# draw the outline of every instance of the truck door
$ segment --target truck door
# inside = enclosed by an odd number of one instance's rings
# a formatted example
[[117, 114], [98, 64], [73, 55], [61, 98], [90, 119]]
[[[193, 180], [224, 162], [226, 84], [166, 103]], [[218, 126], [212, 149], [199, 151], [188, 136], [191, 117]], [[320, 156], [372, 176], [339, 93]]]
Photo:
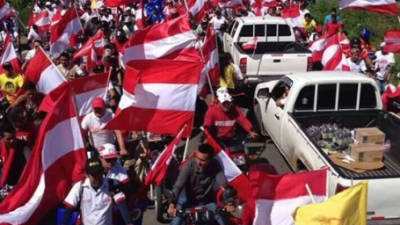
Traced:
[[[264, 126], [267, 130], [273, 140], [277, 145], [281, 143], [282, 133], [282, 123], [284, 114], [284, 110], [283, 110], [286, 97], [283, 96], [288, 94], [285, 89], [290, 87], [284, 82], [280, 80], [273, 89], [270, 94], [271, 95], [266, 104], [265, 112], [264, 115], [266, 115], [262, 118]], [[280, 148], [283, 146], [277, 146]]]

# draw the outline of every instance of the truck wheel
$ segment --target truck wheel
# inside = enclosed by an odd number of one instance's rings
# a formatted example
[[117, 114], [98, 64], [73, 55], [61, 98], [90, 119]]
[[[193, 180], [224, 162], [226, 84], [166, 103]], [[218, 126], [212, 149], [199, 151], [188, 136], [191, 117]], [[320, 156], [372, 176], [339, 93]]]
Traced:
[[154, 201], [154, 206], [156, 214], [157, 221], [161, 223], [166, 224], [170, 223], [171, 220], [169, 219], [166, 210], [167, 212], [167, 205], [165, 204], [164, 197], [162, 193], [163, 191], [163, 187], [161, 186], [155, 186], [155, 193], [156, 197]]

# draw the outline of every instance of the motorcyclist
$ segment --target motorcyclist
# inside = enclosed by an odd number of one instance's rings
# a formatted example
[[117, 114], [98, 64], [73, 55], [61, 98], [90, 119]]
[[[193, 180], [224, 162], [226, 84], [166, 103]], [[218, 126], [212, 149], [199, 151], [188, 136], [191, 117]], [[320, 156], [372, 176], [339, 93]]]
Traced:
[[239, 107], [233, 104], [231, 95], [228, 92], [226, 88], [218, 88], [217, 93], [218, 103], [209, 107], [206, 113], [203, 126], [206, 129], [213, 135], [219, 143], [229, 147], [230, 146], [235, 146], [242, 142], [244, 138], [243, 134], [236, 131], [235, 126], [237, 122], [252, 138], [256, 138], [258, 134], [252, 130], [252, 125], [248, 119], [245, 116]]
[[215, 194], [218, 189], [226, 183], [226, 179], [221, 166], [217, 160], [213, 158], [214, 151], [211, 145], [205, 144], [201, 144], [194, 154], [194, 157], [185, 162], [173, 187], [169, 206], [167, 211], [170, 216], [176, 216], [171, 220], [171, 225], [180, 225], [183, 219], [177, 215], [177, 209], [180, 210], [195, 206], [202, 206], [208, 208], [214, 215], [215, 220], [221, 225], [225, 225], [226, 224], [222, 216], [216, 213], [217, 207], [215, 200]]

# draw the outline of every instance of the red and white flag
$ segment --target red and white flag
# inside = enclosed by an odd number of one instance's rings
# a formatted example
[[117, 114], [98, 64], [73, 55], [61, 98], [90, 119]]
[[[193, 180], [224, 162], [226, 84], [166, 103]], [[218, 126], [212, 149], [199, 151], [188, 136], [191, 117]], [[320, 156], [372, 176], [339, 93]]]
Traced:
[[73, 183], [85, 177], [83, 173], [86, 159], [86, 153], [80, 131], [79, 123], [76, 117], [70, 91], [68, 85], [65, 84], [58, 89], [45, 97], [42, 104], [41, 109], [47, 113], [39, 129], [37, 138], [31, 154], [25, 167], [17, 184], [9, 194], [0, 204], [0, 220], [2, 224], [22, 224], [31, 225], [38, 224], [43, 217], [63, 200], [68, 193], [69, 189]]
[[89, 56], [92, 49], [99, 55], [103, 55], [104, 51], [105, 41], [104, 34], [102, 30], [99, 30], [94, 36], [90, 37], [88, 41], [79, 49], [75, 52], [73, 57], [74, 59], [85, 56]]
[[[21, 72], [21, 65], [15, 50], [14, 46], [12, 42], [11, 37], [8, 33], [7, 35], [3, 45], [3, 49], [2, 56], [0, 64], [3, 65], [3, 63], [8, 62], [12, 65], [14, 71], [18, 73]], [[0, 72], [4, 71], [3, 70], [2, 66], [1, 68], [0, 66]]]
[[101, 97], [106, 98], [108, 83], [108, 74], [103, 73], [101, 74], [95, 75], [78, 78], [71, 81], [70, 82], [71, 87], [73, 91], [76, 105], [78, 112], [80, 118], [86, 115], [92, 111], [91, 103], [93, 98], [97, 97]]
[[219, 55], [216, 43], [216, 35], [217, 34], [213, 33], [209, 36], [208, 35], [206, 41], [204, 44], [201, 49], [203, 53], [204, 59], [204, 66], [201, 72], [200, 78], [199, 91], [201, 91], [201, 89], [206, 83], [209, 78], [211, 80], [210, 81], [213, 86], [217, 86], [217, 85], [219, 81]]
[[190, 26], [188, 15], [184, 15], [175, 19], [162, 23], [153, 25], [138, 31], [133, 34], [126, 44], [122, 59], [125, 64], [131, 60], [146, 59], [160, 59], [158, 58], [170, 59], [179, 54], [179, 52], [187, 50], [187, 47], [194, 50], [194, 44], [196, 37]]
[[200, 23], [203, 18], [204, 18], [206, 11], [210, 9], [211, 7], [209, 0], [189, 0], [188, 2], [189, 12], [192, 16], [196, 24]]
[[48, 10], [43, 10], [38, 13], [32, 13], [27, 24], [27, 26], [37, 25], [37, 31], [40, 32], [45, 32], [49, 31], [51, 23], [52, 23], [51, 18], [49, 14]]
[[188, 126], [183, 135], [186, 137], [190, 136], [195, 109], [200, 73], [203, 66], [202, 62], [171, 60], [132, 60], [126, 66], [126, 70], [123, 85], [123, 92], [116, 115], [106, 126], [105, 129], [147, 131], [158, 134], [167, 134], [176, 135], [185, 124]]
[[386, 52], [393, 52], [397, 53], [400, 52], [400, 30], [390, 29], [391, 30], [387, 30], [384, 35], [384, 43], [383, 50]]
[[70, 7], [65, 13], [60, 20], [56, 23], [51, 25], [50, 32], [51, 30], [50, 39], [50, 54], [54, 56], [60, 54], [69, 46], [75, 45], [75, 40], [76, 38], [82, 30], [82, 26], [80, 22], [80, 19], [74, 7]]
[[282, 16], [289, 25], [294, 28], [296, 27], [299, 28], [303, 28], [302, 19], [303, 19], [300, 13], [300, 10], [299, 5], [294, 5], [290, 7], [287, 7], [281, 10], [281, 14]]
[[143, 11], [143, 0], [141, 0], [139, 4], [138, 3], [138, 8], [136, 10], [135, 19], [135, 23], [138, 28], [139, 29], [143, 29], [144, 27], [144, 21], [146, 20], [145, 11], [144, 9]]
[[104, 5], [108, 7], [116, 7], [128, 4], [139, 1], [137, 0], [104, 0]]
[[4, 0], [0, 0], [0, 21], [11, 17], [15, 17], [16, 15], [14, 11], [10, 6], [9, 3], [8, 3]]
[[262, 16], [262, 9], [265, 7], [275, 7], [279, 4], [278, 3], [276, 0], [253, 0], [251, 1], [250, 2], [251, 6], [256, 16]]
[[144, 180], [144, 184], [147, 185], [153, 184], [158, 186], [161, 185], [167, 171], [176, 148], [182, 138], [184, 131], [187, 127], [183, 127], [179, 133], [177, 135], [171, 142], [161, 153], [156, 160], [146, 175], [145, 179]]
[[212, 0], [212, 4], [215, 8], [215, 6], [219, 6], [221, 8], [238, 8], [243, 6], [243, 1], [241, 0]]
[[36, 51], [34, 57], [30, 61], [25, 71], [25, 80], [31, 81], [35, 83], [38, 91], [46, 94], [56, 88], [63, 83], [67, 81], [61, 73], [48, 57], [42, 48], [41, 48]]
[[242, 48], [245, 50], [255, 50], [257, 46], [258, 38], [259, 37], [254, 37], [252, 38], [248, 41], [242, 44]]
[[[307, 172], [302, 172], [294, 174], [291, 173], [278, 175], [272, 175], [260, 170], [249, 171], [249, 177], [252, 188], [251, 190], [253, 197], [255, 200], [255, 209], [253, 225], [295, 225], [292, 216], [293, 211], [299, 206], [307, 204], [312, 202], [311, 195], [316, 202], [321, 202], [326, 198], [327, 192], [327, 169]], [[310, 195], [306, 188], [307, 184], [311, 192]]]
[[377, 12], [390, 14], [399, 15], [397, 4], [395, 0], [339, 0], [339, 8], [340, 10], [348, 8], [356, 9], [360, 9]]
[[250, 183], [247, 177], [237, 166], [222, 148], [209, 133], [206, 129], [202, 129], [206, 138], [204, 142], [209, 144], [213, 147], [214, 151], [214, 155], [215, 159], [219, 162], [223, 170], [225, 177], [230, 185], [234, 187], [237, 190], [239, 198], [244, 201], [245, 201], [251, 197], [251, 192], [250, 194], [251, 187]]

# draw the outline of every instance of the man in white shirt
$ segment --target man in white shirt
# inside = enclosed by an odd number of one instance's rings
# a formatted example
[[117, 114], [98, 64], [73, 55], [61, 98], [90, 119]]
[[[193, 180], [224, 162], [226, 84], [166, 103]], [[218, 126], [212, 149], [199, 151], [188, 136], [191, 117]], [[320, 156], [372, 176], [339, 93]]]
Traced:
[[224, 24], [226, 23], [226, 19], [222, 16], [220, 10], [216, 11], [216, 15], [211, 19], [209, 23], [211, 24], [214, 31], [218, 36], [220, 39], [221, 41], [222, 35], [221, 29], [223, 25]]
[[118, 159], [119, 155], [114, 144], [106, 143], [99, 148], [100, 162], [101, 160], [102, 165], [106, 172], [106, 177], [112, 179], [117, 180], [121, 184], [125, 184], [129, 182], [129, 178], [127, 174], [127, 172]]
[[112, 119], [113, 115], [112, 111], [107, 109], [106, 108], [104, 100], [100, 97], [97, 97], [92, 100], [92, 105], [93, 111], [85, 116], [82, 121], [81, 126], [83, 130], [88, 130], [89, 134], [92, 139], [91, 141], [93, 146], [98, 150], [103, 144], [112, 143], [118, 142], [120, 149], [120, 154], [124, 155], [128, 154], [126, 149], [122, 135], [120, 131], [104, 130], [103, 131], [103, 127]]
[[393, 65], [395, 64], [395, 61], [393, 53], [389, 53], [384, 51], [383, 49], [384, 43], [382, 43], [381, 46], [381, 50], [376, 52], [375, 54], [376, 58], [375, 62], [376, 80], [379, 89], [381, 93], [383, 93], [386, 85], [391, 73]]
[[367, 70], [367, 69], [366, 65], [364, 61], [360, 56], [360, 50], [357, 48], [353, 48], [352, 47], [350, 56], [347, 60], [347, 63], [350, 70], [352, 72], [362, 73], [368, 76], [372, 76], [371, 75]]
[[85, 179], [74, 184], [64, 201], [64, 205], [67, 206], [62, 219], [61, 224], [66, 225], [74, 208], [80, 208], [82, 222], [86, 225], [108, 225], [113, 224], [112, 219], [112, 208], [115, 203], [122, 216], [125, 224], [133, 224], [131, 218], [125, 199], [125, 195], [109, 182], [110, 180], [104, 177], [104, 171], [99, 160], [97, 159], [88, 159], [86, 166], [87, 177]]

